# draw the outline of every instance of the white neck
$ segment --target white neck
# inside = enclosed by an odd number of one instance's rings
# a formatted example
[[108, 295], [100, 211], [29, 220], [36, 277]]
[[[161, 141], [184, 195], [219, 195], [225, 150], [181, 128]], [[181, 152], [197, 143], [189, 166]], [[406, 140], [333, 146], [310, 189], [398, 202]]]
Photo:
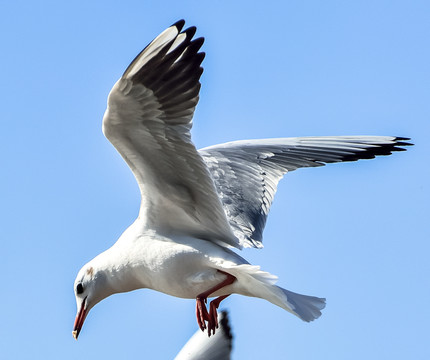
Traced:
[[142, 242], [139, 238], [142, 230], [138, 221], [136, 221], [122, 234], [120, 238], [113, 246], [102, 253], [92, 260], [89, 265], [94, 267], [98, 271], [103, 271], [106, 275], [107, 285], [111, 288], [114, 293], [126, 292], [141, 288], [146, 288], [150, 281], [144, 277], [145, 272], [141, 268], [147, 265], [139, 261], [145, 257], [135, 256], [140, 252], [145, 251]]

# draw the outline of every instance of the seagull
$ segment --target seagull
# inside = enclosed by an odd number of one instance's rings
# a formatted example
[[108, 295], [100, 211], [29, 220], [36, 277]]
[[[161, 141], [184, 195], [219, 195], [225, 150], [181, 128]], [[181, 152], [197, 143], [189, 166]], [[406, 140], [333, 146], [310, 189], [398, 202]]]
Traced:
[[[165, 30], [137, 55], [110, 91], [103, 120], [103, 133], [124, 159], [136, 178], [141, 194], [141, 205], [137, 219], [127, 228], [114, 245], [84, 265], [77, 275], [74, 285], [77, 309], [72, 335], [77, 339], [90, 309], [99, 302], [112, 294], [147, 288], [176, 297], [196, 300], [196, 317], [199, 328], [210, 336], [218, 326], [217, 310], [222, 300], [232, 294], [237, 294], [264, 299], [308, 322], [318, 318], [325, 305], [325, 299], [295, 293], [275, 285], [277, 277], [249, 263], [233, 250], [248, 247], [261, 248], [263, 229], [280, 179], [288, 172], [305, 167], [316, 167], [331, 163], [373, 158], [378, 155], [388, 155], [395, 151], [405, 150], [402, 146], [411, 145], [408, 138], [385, 136], [345, 136], [280, 138], [238, 141], [212, 146], [199, 150], [192, 143], [190, 133], [194, 111], [199, 99], [201, 64], [206, 54], [200, 51], [204, 38], [194, 38], [196, 27], [183, 28], [186, 21], [180, 20]], [[209, 297], [214, 299], [206, 306]]]
[[219, 329], [213, 337], [209, 338], [204, 336], [202, 332], [198, 330], [188, 341], [183, 347], [174, 359], [175, 360], [197, 360], [201, 359], [210, 360], [230, 360], [231, 356], [233, 337], [227, 311], [222, 311], [219, 315]]

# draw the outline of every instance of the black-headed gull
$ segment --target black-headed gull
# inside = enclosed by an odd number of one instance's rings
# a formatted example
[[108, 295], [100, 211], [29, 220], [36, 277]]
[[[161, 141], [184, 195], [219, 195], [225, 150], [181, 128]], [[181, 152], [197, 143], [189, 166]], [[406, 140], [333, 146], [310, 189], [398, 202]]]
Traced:
[[[193, 39], [195, 26], [182, 31], [185, 21], [179, 21], [164, 31], [145, 48], [132, 62], [110, 92], [106, 111], [103, 120], [103, 132], [128, 164], [136, 178], [141, 192], [141, 205], [138, 217], [113, 246], [86, 264], [78, 273], [74, 286], [77, 305], [77, 314], [72, 335], [77, 338], [89, 311], [95, 304], [112, 294], [143, 288], [148, 288], [178, 297], [196, 299], [196, 317], [201, 330], [208, 328], [208, 334], [214, 333], [217, 326], [217, 308], [223, 299], [233, 293], [265, 299], [308, 322], [318, 318], [325, 305], [325, 299], [293, 293], [275, 285], [276, 277], [249, 263], [229, 248], [262, 247], [262, 232], [279, 181], [285, 173], [299, 168], [320, 166], [326, 163], [366, 159], [404, 149], [398, 146], [408, 145], [403, 138], [384, 136], [356, 136], [285, 138], [233, 142], [210, 147], [197, 151], [192, 142], [190, 134], [193, 114], [198, 101], [204, 54], [200, 51], [204, 38]], [[210, 303], [209, 312], [205, 305], [208, 297], [218, 297]]]
[[188, 341], [183, 347], [174, 359], [175, 360], [198, 360], [202, 359], [209, 360], [229, 360], [231, 356], [233, 337], [229, 321], [228, 314], [226, 311], [222, 311], [219, 315], [219, 329], [214, 336], [209, 338], [200, 331], [198, 330]]

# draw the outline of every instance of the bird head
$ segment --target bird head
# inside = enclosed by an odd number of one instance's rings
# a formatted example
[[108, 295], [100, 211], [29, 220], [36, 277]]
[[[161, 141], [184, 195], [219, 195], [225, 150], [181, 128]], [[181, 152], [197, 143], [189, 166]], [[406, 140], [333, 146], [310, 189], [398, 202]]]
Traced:
[[79, 271], [74, 284], [74, 289], [77, 307], [77, 313], [72, 333], [74, 338], [77, 339], [81, 330], [86, 317], [91, 308], [106, 297], [112, 294], [112, 292], [108, 283], [105, 271], [98, 269], [94, 266], [90, 262]]

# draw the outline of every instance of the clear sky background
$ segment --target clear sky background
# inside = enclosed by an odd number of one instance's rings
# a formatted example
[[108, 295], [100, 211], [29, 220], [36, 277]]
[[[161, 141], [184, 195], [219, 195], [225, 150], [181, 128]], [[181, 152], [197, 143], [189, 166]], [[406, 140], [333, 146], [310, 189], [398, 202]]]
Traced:
[[215, 1], [1, 1], [0, 5], [1, 197], [0, 215], [1, 291], [0, 349], [2, 359], [171, 359], [196, 330], [195, 303], [146, 290], [112, 296], [96, 306], [90, 313], [77, 343], [71, 334], [76, 308], [73, 290], [74, 278], [83, 264], [113, 244], [138, 213], [140, 192], [130, 171], [100, 130], [108, 92], [137, 53], [162, 30], [181, 18], [198, 28], [197, 35], [206, 37], [201, 100], [196, 110], [193, 137], [197, 148], [238, 139], [316, 135], [392, 135], [410, 137], [416, 145], [405, 152], [372, 160], [301, 170], [288, 174], [281, 183], [266, 227], [263, 250], [245, 250], [241, 255], [280, 278], [279, 285], [293, 291], [327, 298], [327, 306], [319, 320], [308, 324], [266, 301], [234, 295], [221, 304], [229, 311], [235, 338], [233, 359], [429, 359], [430, 277], [430, 189], [429, 146], [430, 121], [430, 3], [426, 1]]

